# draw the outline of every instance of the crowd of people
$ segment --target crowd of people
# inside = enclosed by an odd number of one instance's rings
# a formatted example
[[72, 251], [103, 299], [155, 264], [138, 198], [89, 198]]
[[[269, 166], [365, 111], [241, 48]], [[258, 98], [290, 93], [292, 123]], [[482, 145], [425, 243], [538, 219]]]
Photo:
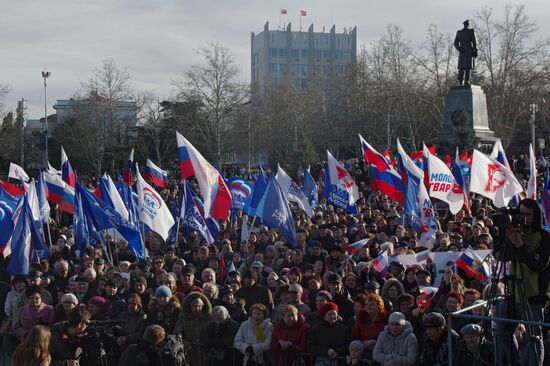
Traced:
[[[550, 240], [543, 228], [541, 208], [535, 200], [524, 199], [519, 206], [526, 225], [519, 230], [494, 226], [492, 218], [496, 212], [489, 200], [476, 195], [471, 198], [471, 215], [462, 210], [455, 215], [438, 210], [438, 229], [432, 249], [422, 246], [417, 231], [399, 224], [403, 208], [378, 192], [370, 190], [366, 168], [351, 169], [360, 188], [359, 213], [353, 216], [322, 201], [311, 218], [295, 210], [297, 244], [291, 245], [274, 230], [257, 223], [246, 240], [241, 240], [242, 219], [250, 225], [253, 220], [239, 213], [231, 220], [219, 223], [219, 234], [211, 246], [194, 231], [182, 228], [175, 243], [168, 244], [152, 231], [144, 238], [149, 258], [137, 260], [127, 242], [105, 233], [105, 244], [87, 248], [84, 254], [76, 250], [71, 225], [63, 226], [63, 220], [52, 220], [50, 227], [53, 242], [48, 259], [32, 264], [28, 275], [11, 277], [4, 270], [0, 271], [0, 279], [5, 282], [4, 320], [1, 327], [3, 361], [15, 365], [60, 365], [99, 364], [95, 340], [101, 339], [110, 365], [162, 365], [160, 351], [169, 335], [182, 335], [189, 365], [307, 365], [326, 366], [375, 364], [387, 366], [448, 364], [452, 351], [453, 365], [491, 365], [501, 356], [507, 362], [519, 361], [523, 365], [543, 365], [546, 335], [541, 328], [522, 324], [509, 326], [477, 319], [454, 318], [449, 326], [449, 314], [468, 307], [477, 306], [466, 314], [528, 319], [502, 309], [528, 305], [532, 312], [531, 320], [548, 322], [548, 264], [550, 252]], [[510, 282], [523, 280], [521, 287], [480, 281], [450, 265], [443, 275], [434, 270], [431, 260], [405, 267], [397, 256], [422, 252], [464, 251], [470, 249], [500, 249], [512, 261]], [[385, 250], [390, 257], [387, 271], [378, 271], [371, 261]], [[426, 305], [422, 287], [436, 284], [439, 289]], [[368, 238], [365, 246], [353, 253], [345, 252], [344, 246]], [[168, 204], [178, 196], [175, 184], [161, 193]], [[498, 297], [507, 306], [486, 306]], [[9, 258], [3, 258], [0, 265], [4, 269]]]

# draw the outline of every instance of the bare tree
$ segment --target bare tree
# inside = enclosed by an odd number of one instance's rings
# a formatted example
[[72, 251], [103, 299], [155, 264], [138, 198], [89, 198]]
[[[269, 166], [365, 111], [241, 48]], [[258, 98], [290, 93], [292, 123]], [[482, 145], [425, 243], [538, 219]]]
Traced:
[[227, 48], [217, 43], [211, 43], [208, 48], [202, 48], [198, 52], [204, 59], [204, 64], [192, 66], [185, 74], [184, 79], [174, 82], [179, 92], [179, 97], [184, 100], [199, 100], [206, 116], [206, 124], [194, 126], [194, 131], [202, 137], [203, 146], [215, 162], [220, 165], [225, 142], [224, 137], [230, 128], [229, 118], [234, 108], [243, 103], [248, 96], [248, 88], [238, 80], [240, 70], [231, 51]]

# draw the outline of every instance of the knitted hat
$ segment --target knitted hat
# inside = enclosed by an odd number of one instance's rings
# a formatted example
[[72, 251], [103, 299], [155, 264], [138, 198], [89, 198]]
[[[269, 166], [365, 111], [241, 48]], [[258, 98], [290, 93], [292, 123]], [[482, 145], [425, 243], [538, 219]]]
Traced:
[[134, 279], [134, 284], [140, 283], [144, 285], [146, 288], [147, 286], [147, 281], [143, 276], [139, 276]]
[[349, 345], [349, 349], [352, 350], [352, 349], [359, 350], [362, 352], [364, 351], [364, 345], [362, 341], [358, 340], [353, 340]]
[[163, 285], [158, 287], [155, 293], [155, 295], [157, 298], [162, 297], [166, 297], [171, 298], [172, 296], [172, 292], [169, 287]]
[[391, 324], [398, 324], [404, 326], [406, 323], [406, 319], [404, 314], [400, 312], [393, 312], [389, 317], [388, 323]]
[[94, 296], [88, 301], [88, 305], [94, 305], [102, 308], [108, 304], [106, 303], [108, 303], [106, 299], [100, 296]]
[[328, 311], [334, 310], [334, 311], [338, 312], [338, 305], [332, 302], [328, 302], [324, 304], [320, 307], [319, 314], [321, 318], [325, 318], [324, 317]]
[[429, 313], [424, 317], [423, 324], [425, 328], [430, 327], [438, 327], [445, 326], [446, 324], [445, 318], [442, 314], [434, 312], [430, 313]]
[[329, 292], [325, 290], [322, 290], [317, 292], [316, 297], [322, 296], [323, 297], [328, 301], [332, 301], [332, 294]]
[[78, 300], [76, 296], [74, 294], [70, 293], [67, 293], [63, 295], [61, 299], [61, 303], [70, 302], [76, 305], [78, 305]]

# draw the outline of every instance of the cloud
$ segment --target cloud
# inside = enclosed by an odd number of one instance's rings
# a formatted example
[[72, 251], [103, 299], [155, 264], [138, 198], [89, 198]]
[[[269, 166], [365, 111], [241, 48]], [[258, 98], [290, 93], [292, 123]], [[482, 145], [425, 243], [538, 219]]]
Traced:
[[[316, 31], [325, 26], [328, 31], [332, 23], [340, 33], [345, 27], [358, 26], [358, 45], [367, 44], [380, 38], [388, 24], [396, 24], [404, 29], [406, 38], [416, 47], [421, 43], [430, 24], [435, 23], [440, 31], [454, 34], [465, 18], [473, 18], [484, 5], [474, 0], [463, 0], [460, 7], [450, 7], [449, 2], [428, 0], [369, 0], [282, 0], [278, 1], [226, 0], [193, 1], [189, 0], [164, 0], [160, 1], [140, 0], [70, 0], [29, 0], [13, 2], [3, 7], [0, 16], [0, 33], [2, 37], [2, 65], [0, 69], [0, 83], [12, 85], [12, 91], [3, 102], [12, 106], [23, 97], [28, 100], [28, 118], [37, 118], [43, 115], [43, 91], [40, 71], [45, 64], [52, 73], [48, 86], [49, 112], [55, 100], [70, 97], [80, 88], [80, 82], [91, 77], [91, 70], [100, 64], [102, 59], [114, 58], [119, 66], [127, 67], [132, 76], [132, 84], [135, 88], [154, 90], [162, 97], [169, 96], [173, 89], [171, 82], [191, 66], [202, 61], [195, 51], [213, 41], [221, 43], [233, 51], [242, 72], [241, 78], [248, 82], [250, 63], [250, 32], [260, 33], [266, 21], [270, 22], [270, 29], [276, 29], [280, 22], [292, 22], [293, 29], [298, 29], [300, 9], [307, 10], [307, 16], [302, 18], [302, 26], [306, 28], [313, 23]], [[527, 14], [540, 26], [539, 37], [549, 33], [550, 27], [544, 17], [550, 8], [545, 0], [525, 0]], [[495, 8], [496, 15], [502, 14], [501, 0], [487, 0], [486, 4]], [[287, 16], [278, 15], [281, 7], [289, 11]]]

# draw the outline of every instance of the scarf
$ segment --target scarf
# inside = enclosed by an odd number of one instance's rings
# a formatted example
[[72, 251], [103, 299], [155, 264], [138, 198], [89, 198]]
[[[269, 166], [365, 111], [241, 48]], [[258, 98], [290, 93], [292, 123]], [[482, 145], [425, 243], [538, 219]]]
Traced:
[[266, 338], [266, 333], [265, 335], [264, 329], [261, 324], [255, 324], [253, 321], [252, 323], [253, 329], [257, 340], [260, 342], [263, 342]]

